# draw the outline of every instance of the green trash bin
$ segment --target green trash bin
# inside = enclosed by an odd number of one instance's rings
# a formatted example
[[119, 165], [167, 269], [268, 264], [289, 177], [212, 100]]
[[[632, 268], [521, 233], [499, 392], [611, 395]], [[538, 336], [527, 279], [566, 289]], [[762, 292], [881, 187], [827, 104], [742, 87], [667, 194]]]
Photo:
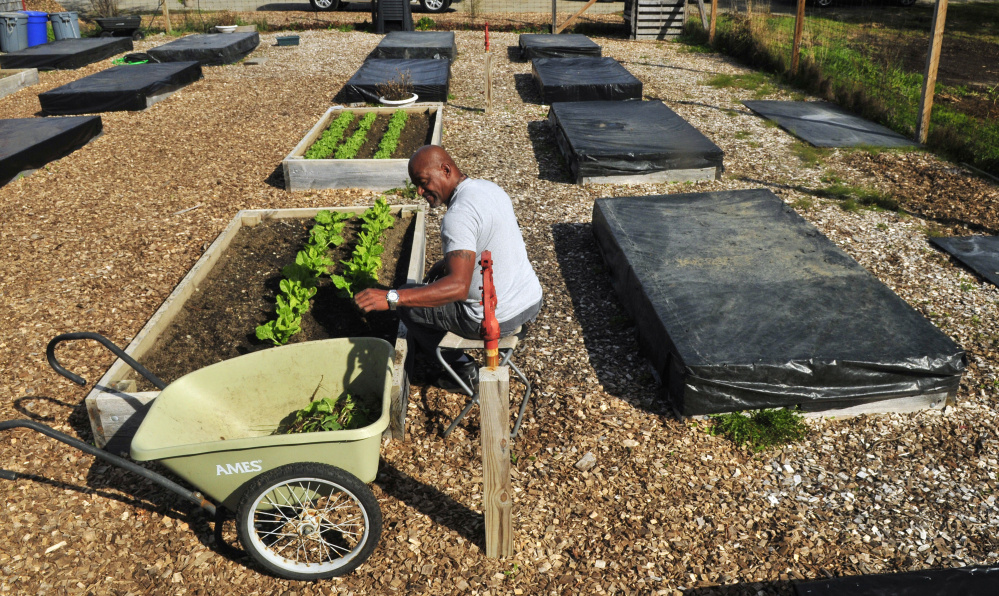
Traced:
[[68, 12], [50, 13], [49, 16], [55, 40], [74, 39], [79, 39], [81, 36], [79, 28], [78, 12]]
[[27, 15], [19, 12], [0, 12], [0, 51], [7, 53], [14, 52], [27, 49], [28, 45], [27, 38]]

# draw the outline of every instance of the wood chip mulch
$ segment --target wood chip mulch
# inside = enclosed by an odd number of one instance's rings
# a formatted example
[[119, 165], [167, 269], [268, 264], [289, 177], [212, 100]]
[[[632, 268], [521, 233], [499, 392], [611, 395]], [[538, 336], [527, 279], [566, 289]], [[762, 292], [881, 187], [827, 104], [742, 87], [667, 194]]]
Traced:
[[[444, 118], [444, 143], [468, 175], [497, 181], [513, 198], [534, 265], [546, 290], [546, 306], [518, 361], [536, 383], [536, 397], [514, 448], [514, 557], [505, 561], [484, 558], [478, 418], [474, 411], [447, 441], [439, 438], [440, 425], [463, 405], [459, 396], [416, 385], [410, 397], [409, 440], [386, 443], [376, 491], [387, 525], [370, 561], [346, 577], [315, 583], [279, 580], [213, 544], [212, 523], [186, 503], [125, 472], [29, 431], [11, 431], [0, 436], [0, 466], [22, 474], [16, 481], [0, 480], [5, 521], [0, 539], [0, 593], [101, 594], [680, 594], [789, 594], [794, 579], [999, 563], [996, 465], [999, 458], [999, 292], [928, 245], [929, 233], [994, 229], [998, 186], [928, 154], [829, 152], [819, 165], [809, 166], [795, 154], [796, 140], [753, 115], [739, 103], [753, 92], [702, 84], [714, 74], [749, 72], [719, 55], [687, 53], [677, 44], [595, 39], [644, 83], [647, 97], [661, 99], [726, 151], [723, 180], [682, 184], [575, 186], [555, 148], [527, 63], [511, 61], [504, 49], [517, 44], [516, 34], [494, 34], [495, 111], [484, 115], [482, 33], [458, 32], [459, 50]], [[969, 351], [969, 365], [954, 407], [939, 411], [809, 421], [810, 435], [800, 444], [755, 454], [705, 432], [705, 421], [678, 421], [662, 403], [596, 249], [589, 220], [597, 197], [750, 188], [766, 185]], [[205, 78], [146, 111], [103, 114], [105, 135], [34, 174], [0, 188], [0, 297], [5, 324], [0, 341], [0, 417], [36, 419], [87, 441], [92, 438], [82, 399], [87, 391], [56, 375], [45, 363], [45, 343], [55, 334], [78, 330], [98, 331], [126, 345], [239, 209], [371, 204], [376, 195], [366, 191], [285, 192], [280, 182], [280, 160], [300, 141], [380, 38], [360, 32], [304, 31], [298, 47], [275, 47], [274, 34], [265, 34], [255, 56], [269, 58], [263, 66], [206, 67]], [[810, 195], [830, 171], [847, 182], [894, 192], [916, 214], [842, 210], [840, 203]], [[41, 83], [0, 100], [4, 117], [32, 117], [39, 110], [38, 93], [109, 67], [105, 61], [74, 71], [41, 73]], [[93, 383], [110, 366], [113, 356], [95, 344], [79, 342], [59, 349], [61, 362]], [[438, 256], [437, 214], [431, 215], [428, 262]], [[597, 463], [586, 472], [574, 465], [590, 452]], [[135, 44], [140, 52], [166, 40], [161, 36]], [[791, 98], [781, 89], [771, 99]]]

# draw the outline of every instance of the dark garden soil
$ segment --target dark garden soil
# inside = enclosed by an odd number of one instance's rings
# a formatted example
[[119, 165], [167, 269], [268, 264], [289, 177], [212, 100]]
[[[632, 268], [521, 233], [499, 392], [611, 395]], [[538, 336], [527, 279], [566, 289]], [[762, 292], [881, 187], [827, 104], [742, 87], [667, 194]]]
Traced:
[[[296, 254], [307, 240], [312, 220], [270, 220], [253, 227], [241, 228], [214, 268], [161, 337], [154, 348], [140, 359], [141, 363], [167, 383], [197, 369], [244, 354], [273, 347], [271, 342], [257, 340], [254, 329], [274, 317], [275, 299], [281, 277], [280, 268], [294, 261]], [[398, 327], [398, 319], [394, 313], [373, 313], [364, 318], [349, 299], [341, 298], [329, 278], [323, 277], [310, 311], [303, 316], [301, 332], [292, 337], [290, 343], [339, 337], [372, 336], [394, 343]], [[378, 287], [393, 287], [405, 282], [412, 239], [413, 215], [408, 213], [383, 235], [383, 266]], [[350, 258], [361, 223], [356, 217], [345, 229], [345, 242], [331, 254], [336, 264]], [[140, 390], [154, 390], [153, 386], [143, 379], [139, 381]], [[141, 379], [133, 372], [130, 378]]]
[[[432, 119], [425, 113], [409, 114], [406, 124], [401, 133], [397, 147], [390, 157], [394, 159], [407, 159], [420, 147], [430, 142], [432, 131]], [[368, 132], [365, 142], [353, 159], [369, 159], [373, 158], [386, 131], [391, 118], [391, 113], [379, 115]], [[351, 137], [357, 129], [361, 117], [357, 117], [341, 138], [345, 140]]]

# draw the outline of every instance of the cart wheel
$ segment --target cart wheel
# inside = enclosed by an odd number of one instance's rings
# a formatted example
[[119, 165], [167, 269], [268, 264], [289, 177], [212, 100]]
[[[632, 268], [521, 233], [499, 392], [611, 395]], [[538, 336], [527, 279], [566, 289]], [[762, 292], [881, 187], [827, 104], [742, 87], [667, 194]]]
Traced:
[[288, 579], [301, 580], [323, 579], [345, 574], [355, 569], [369, 557], [379, 540], [382, 524], [380, 508], [371, 490], [356, 477], [339, 468], [326, 464], [308, 462], [285, 465], [263, 474], [251, 481], [240, 502], [237, 518], [237, 528], [240, 541], [244, 548], [255, 560], [272, 573]]
[[141, 40], [145, 38], [145, 34], [141, 31], [139, 30], [134, 31], [131, 36], [133, 40], [137, 41]]

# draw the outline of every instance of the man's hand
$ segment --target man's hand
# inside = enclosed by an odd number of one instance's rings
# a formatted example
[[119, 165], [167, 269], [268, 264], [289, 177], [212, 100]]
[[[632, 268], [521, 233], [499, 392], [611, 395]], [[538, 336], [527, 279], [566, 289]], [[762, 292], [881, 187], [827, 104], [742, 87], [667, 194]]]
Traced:
[[360, 310], [366, 314], [373, 311], [385, 311], [390, 309], [386, 298], [387, 294], [387, 290], [372, 289], [368, 288], [358, 293], [354, 297], [354, 301]]

